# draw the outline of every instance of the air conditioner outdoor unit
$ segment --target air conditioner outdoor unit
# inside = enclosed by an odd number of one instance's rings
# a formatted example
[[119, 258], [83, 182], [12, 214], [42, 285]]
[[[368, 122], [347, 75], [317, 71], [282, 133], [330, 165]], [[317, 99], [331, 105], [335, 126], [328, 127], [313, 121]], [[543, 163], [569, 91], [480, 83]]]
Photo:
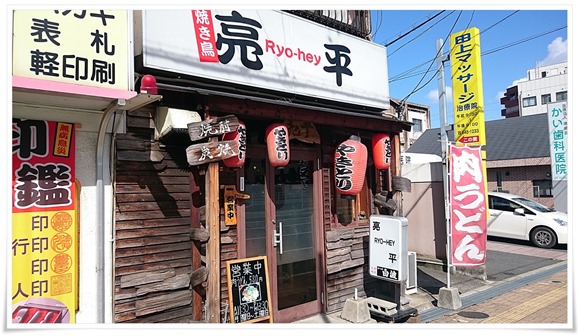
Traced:
[[405, 294], [412, 294], [417, 293], [417, 259], [416, 252], [408, 251], [408, 276], [406, 282], [406, 289]]

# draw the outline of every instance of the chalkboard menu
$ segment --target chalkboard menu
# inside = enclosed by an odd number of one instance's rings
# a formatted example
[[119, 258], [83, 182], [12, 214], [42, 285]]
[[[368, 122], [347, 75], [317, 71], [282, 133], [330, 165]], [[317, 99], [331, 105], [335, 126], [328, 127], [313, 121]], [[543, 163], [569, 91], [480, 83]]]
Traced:
[[267, 260], [265, 256], [256, 257], [229, 261], [226, 262], [227, 280], [229, 297], [230, 321], [233, 323], [248, 323], [266, 320], [272, 321], [271, 301], [270, 299]]

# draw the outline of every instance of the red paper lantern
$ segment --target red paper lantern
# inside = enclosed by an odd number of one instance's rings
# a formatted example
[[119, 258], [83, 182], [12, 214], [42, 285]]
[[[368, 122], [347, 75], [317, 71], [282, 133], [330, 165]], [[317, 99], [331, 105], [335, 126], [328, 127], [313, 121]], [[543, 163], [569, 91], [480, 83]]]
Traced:
[[351, 199], [355, 197], [362, 189], [364, 182], [366, 170], [368, 152], [366, 146], [362, 144], [359, 137], [353, 135], [347, 140], [343, 142], [336, 148], [335, 155], [335, 184], [337, 192], [340, 193], [342, 198]]
[[382, 133], [377, 133], [372, 138], [372, 145], [373, 161], [376, 168], [380, 170], [385, 170], [390, 167], [391, 159], [391, 146], [390, 135]]
[[246, 128], [244, 123], [240, 121], [237, 129], [233, 132], [227, 133], [223, 135], [223, 140], [235, 140], [238, 142], [238, 146], [239, 152], [237, 156], [231, 157], [223, 160], [224, 165], [231, 168], [238, 168], [243, 166], [245, 162], [246, 152]]
[[269, 125], [266, 130], [266, 139], [268, 159], [271, 165], [275, 167], [283, 167], [288, 164], [290, 159], [289, 136], [288, 130], [286, 125], [281, 123], [275, 123]]

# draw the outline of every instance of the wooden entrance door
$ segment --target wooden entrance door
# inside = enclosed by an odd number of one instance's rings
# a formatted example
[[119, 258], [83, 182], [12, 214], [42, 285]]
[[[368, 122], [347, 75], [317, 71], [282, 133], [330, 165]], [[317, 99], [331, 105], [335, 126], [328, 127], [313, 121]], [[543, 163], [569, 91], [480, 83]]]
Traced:
[[271, 167], [267, 159], [265, 147], [248, 148], [245, 165], [245, 193], [250, 194], [252, 198], [245, 202], [245, 235], [246, 257], [266, 255], [270, 271], [270, 276], [274, 322], [290, 322], [322, 311], [322, 266], [323, 246], [321, 239], [323, 232], [321, 210], [322, 193], [320, 172], [316, 152], [312, 150], [291, 149], [289, 165], [282, 167]]

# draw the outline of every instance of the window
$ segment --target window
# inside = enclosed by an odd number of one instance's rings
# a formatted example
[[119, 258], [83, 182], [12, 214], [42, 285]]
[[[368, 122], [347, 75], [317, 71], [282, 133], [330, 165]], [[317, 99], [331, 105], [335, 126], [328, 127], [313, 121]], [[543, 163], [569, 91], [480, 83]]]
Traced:
[[541, 96], [541, 104], [544, 105], [551, 102], [551, 94], [546, 94]]
[[422, 132], [423, 130], [422, 125], [422, 121], [421, 119], [417, 119], [413, 118], [412, 120], [413, 124], [413, 128], [412, 131], [415, 132]]
[[533, 180], [533, 196], [537, 198], [552, 197], [552, 181], [550, 180]]
[[545, 78], [547, 76], [547, 72], [545, 71], [544, 70], [541, 74], [542, 78]]
[[537, 106], [536, 105], [536, 98], [535, 96], [533, 97], [523, 98], [523, 107]]
[[355, 225], [353, 226], [368, 225], [368, 219], [371, 209], [371, 197], [368, 185], [368, 180], [372, 181], [374, 178], [372, 167], [368, 167], [367, 171], [361, 192], [353, 199], [343, 199], [340, 194], [336, 192], [334, 187], [335, 209], [337, 222], [342, 226], [348, 226]]
[[502, 211], [513, 212], [517, 209], [522, 208], [524, 209], [524, 213], [529, 214], [533, 214], [533, 212], [518, 204], [509, 200], [505, 199], [501, 197], [493, 196], [489, 195], [489, 199], [488, 204], [489, 209]]
[[567, 101], [567, 91], [556, 92], [556, 100], [557, 102], [562, 101]]
[[490, 209], [496, 210], [513, 212], [516, 208], [522, 207], [506, 199], [499, 197], [493, 196], [489, 196], [489, 203], [488, 205]]

